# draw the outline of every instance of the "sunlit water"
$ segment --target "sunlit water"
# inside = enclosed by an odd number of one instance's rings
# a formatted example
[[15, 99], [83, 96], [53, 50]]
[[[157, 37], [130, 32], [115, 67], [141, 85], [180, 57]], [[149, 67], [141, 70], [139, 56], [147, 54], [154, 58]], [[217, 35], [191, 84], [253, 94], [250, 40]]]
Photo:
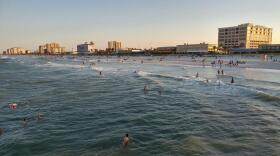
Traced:
[[[276, 155], [280, 156], [280, 63], [261, 60], [259, 56], [253, 57], [241, 57], [237, 56], [222, 58], [226, 63], [231, 59], [247, 60], [247, 64], [236, 67], [222, 67], [226, 75], [217, 77], [218, 66], [211, 67], [210, 62], [216, 58], [207, 58], [204, 67], [201, 62], [202, 58], [196, 58], [196, 62], [189, 57], [170, 56], [160, 59], [160, 57], [78, 57], [74, 58], [68, 57], [3, 56], [0, 60], [0, 126], [5, 132], [0, 136], [0, 156], [7, 156], [56, 156], [67, 155], [71, 156], [112, 155], [116, 156], [133, 155], [211, 155]], [[121, 138], [125, 133], [129, 134], [131, 142], [125, 149], [121, 145]], [[8, 107], [9, 103], [18, 103], [18, 108], [13, 110]], [[22, 119], [26, 117], [28, 122], [24, 128]], [[37, 113], [42, 113], [42, 120], [37, 120]], [[229, 83], [234, 76], [235, 84]], [[147, 85], [148, 91], [144, 92], [144, 85]], [[199, 78], [194, 76], [199, 72]]]

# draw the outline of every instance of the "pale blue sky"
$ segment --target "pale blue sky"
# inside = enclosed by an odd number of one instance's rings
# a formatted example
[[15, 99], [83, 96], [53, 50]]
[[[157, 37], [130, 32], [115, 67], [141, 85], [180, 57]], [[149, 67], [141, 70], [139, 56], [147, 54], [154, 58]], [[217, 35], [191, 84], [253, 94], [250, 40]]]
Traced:
[[231, 26], [249, 22], [261, 25], [265, 25], [273, 28], [273, 43], [280, 43], [280, 0], [179, 0], [0, 0], [0, 49], [1, 51], [14, 46], [20, 46], [32, 50], [36, 50], [40, 44], [53, 41], [58, 42], [68, 50], [75, 49], [77, 44], [87, 41], [94, 41], [98, 49], [102, 48], [106, 48], [108, 40], [117, 40], [122, 41], [125, 47], [149, 48], [151, 47], [175, 45], [185, 43], [198, 43], [202, 42], [217, 43], [217, 27]]

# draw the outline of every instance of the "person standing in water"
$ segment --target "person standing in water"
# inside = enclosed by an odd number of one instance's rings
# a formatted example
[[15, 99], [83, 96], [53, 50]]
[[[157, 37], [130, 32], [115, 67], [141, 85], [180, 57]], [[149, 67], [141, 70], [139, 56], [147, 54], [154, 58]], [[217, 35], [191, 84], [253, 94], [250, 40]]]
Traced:
[[125, 148], [128, 144], [129, 142], [129, 139], [128, 134], [124, 134], [126, 135], [123, 137], [122, 143]]
[[234, 82], [234, 78], [232, 77], [231, 83], [233, 84]]
[[196, 78], [200, 77], [199, 76], [198, 71], [196, 74]]

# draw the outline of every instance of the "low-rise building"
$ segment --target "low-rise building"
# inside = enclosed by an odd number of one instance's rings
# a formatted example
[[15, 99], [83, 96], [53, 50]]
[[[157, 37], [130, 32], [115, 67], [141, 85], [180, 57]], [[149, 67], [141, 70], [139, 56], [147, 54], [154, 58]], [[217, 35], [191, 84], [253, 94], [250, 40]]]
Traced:
[[30, 52], [30, 51], [20, 47], [12, 47], [14, 48], [10, 48], [6, 50], [5, 54], [10, 55], [23, 55], [31, 53]]
[[229, 48], [229, 53], [232, 54], [256, 54], [258, 52], [258, 48], [231, 48], [230, 50]]
[[165, 47], [157, 47], [155, 50], [156, 53], [171, 54], [175, 53], [176, 51], [176, 46], [169, 46]]
[[214, 44], [201, 43], [199, 44], [191, 44], [177, 45], [176, 53], [180, 54], [195, 53], [199, 54], [203, 54], [207, 53], [212, 52], [214, 53], [218, 51], [217, 46]]
[[77, 45], [77, 50], [78, 54], [81, 53], [79, 54], [88, 53], [92, 53], [96, 52], [96, 50], [95, 43], [91, 42], [90, 43], [86, 42], [83, 44], [81, 44]]
[[262, 44], [264, 45], [260, 45], [258, 49], [258, 52], [261, 53], [280, 53], [280, 44]]

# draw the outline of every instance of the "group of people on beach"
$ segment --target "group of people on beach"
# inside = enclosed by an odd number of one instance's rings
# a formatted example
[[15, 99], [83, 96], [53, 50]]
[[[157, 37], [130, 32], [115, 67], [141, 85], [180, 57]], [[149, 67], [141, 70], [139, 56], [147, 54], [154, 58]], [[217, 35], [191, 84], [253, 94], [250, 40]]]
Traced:
[[218, 75], [224, 75], [224, 70], [222, 69], [220, 70], [219, 68], [217, 71]]

